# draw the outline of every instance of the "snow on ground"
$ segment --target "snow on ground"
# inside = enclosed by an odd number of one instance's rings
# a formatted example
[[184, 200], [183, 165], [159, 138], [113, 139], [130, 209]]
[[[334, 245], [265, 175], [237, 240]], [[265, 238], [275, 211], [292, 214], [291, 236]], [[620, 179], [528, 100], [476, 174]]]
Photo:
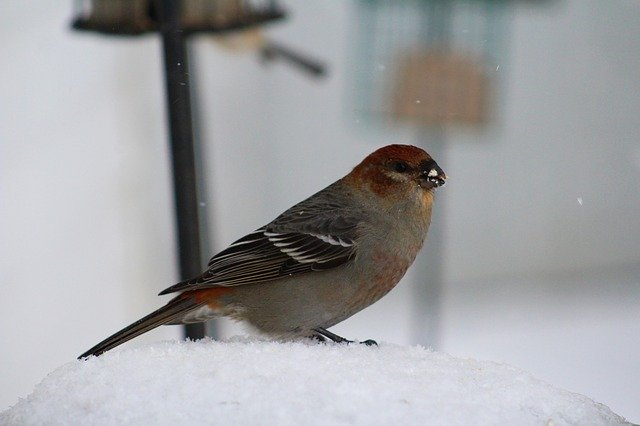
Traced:
[[234, 338], [228, 341], [164, 342], [139, 348], [124, 348], [82, 361], [74, 361], [62, 366], [47, 376], [31, 394], [0, 414], [0, 425], [66, 424], [109, 425], [173, 425], [177, 424], [264, 425], [421, 425], [432, 424], [465, 425], [471, 424], [564, 425], [568, 424], [611, 425], [627, 424], [607, 407], [583, 396], [560, 389], [507, 365], [458, 358], [420, 348], [383, 344], [377, 347], [299, 342], [282, 343], [243, 338]]

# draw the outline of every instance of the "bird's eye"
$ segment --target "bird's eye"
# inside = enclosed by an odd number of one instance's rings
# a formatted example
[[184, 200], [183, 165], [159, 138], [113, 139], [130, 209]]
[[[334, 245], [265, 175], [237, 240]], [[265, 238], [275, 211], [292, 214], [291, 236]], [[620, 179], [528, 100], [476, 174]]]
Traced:
[[407, 171], [408, 167], [406, 163], [402, 162], [396, 162], [395, 164], [394, 162], [394, 167], [395, 171], [399, 173], [403, 173]]

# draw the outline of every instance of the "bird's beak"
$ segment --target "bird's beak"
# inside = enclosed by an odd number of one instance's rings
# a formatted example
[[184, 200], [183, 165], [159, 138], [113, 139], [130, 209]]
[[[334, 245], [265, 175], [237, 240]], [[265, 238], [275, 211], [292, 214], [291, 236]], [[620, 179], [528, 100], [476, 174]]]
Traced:
[[434, 167], [428, 170], [423, 171], [421, 175], [421, 182], [424, 182], [424, 185], [420, 185], [429, 189], [444, 186], [446, 182], [447, 176], [444, 172], [439, 166], [435, 165]]

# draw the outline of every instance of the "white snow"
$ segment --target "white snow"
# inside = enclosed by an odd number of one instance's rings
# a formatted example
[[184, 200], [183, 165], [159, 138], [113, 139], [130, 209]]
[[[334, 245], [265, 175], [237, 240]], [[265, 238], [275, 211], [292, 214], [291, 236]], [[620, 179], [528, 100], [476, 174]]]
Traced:
[[173, 425], [177, 424], [264, 425], [427, 425], [431, 424], [462, 425], [504, 424], [521, 425], [565, 425], [569, 424], [610, 425], [626, 424], [624, 419], [586, 397], [557, 388], [513, 367], [496, 363], [457, 358], [418, 347], [407, 347], [383, 343], [379, 346], [324, 344], [309, 342], [270, 342], [257, 339], [234, 338], [228, 341], [164, 342], [138, 348], [124, 348], [82, 361], [74, 361], [62, 366], [47, 376], [30, 395], [0, 414], [1, 425], [80, 424], [103, 425]]

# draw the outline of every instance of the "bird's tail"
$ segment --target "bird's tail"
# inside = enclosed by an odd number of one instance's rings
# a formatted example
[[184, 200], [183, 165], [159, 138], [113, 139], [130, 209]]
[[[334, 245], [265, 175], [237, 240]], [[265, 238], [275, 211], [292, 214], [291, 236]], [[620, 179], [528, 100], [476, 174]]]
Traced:
[[161, 325], [176, 323], [180, 323], [185, 314], [203, 305], [203, 303], [198, 301], [193, 297], [186, 297], [182, 295], [171, 300], [164, 306], [137, 321], [112, 335], [96, 345], [78, 357], [80, 359], [93, 355], [97, 356], [144, 333]]

